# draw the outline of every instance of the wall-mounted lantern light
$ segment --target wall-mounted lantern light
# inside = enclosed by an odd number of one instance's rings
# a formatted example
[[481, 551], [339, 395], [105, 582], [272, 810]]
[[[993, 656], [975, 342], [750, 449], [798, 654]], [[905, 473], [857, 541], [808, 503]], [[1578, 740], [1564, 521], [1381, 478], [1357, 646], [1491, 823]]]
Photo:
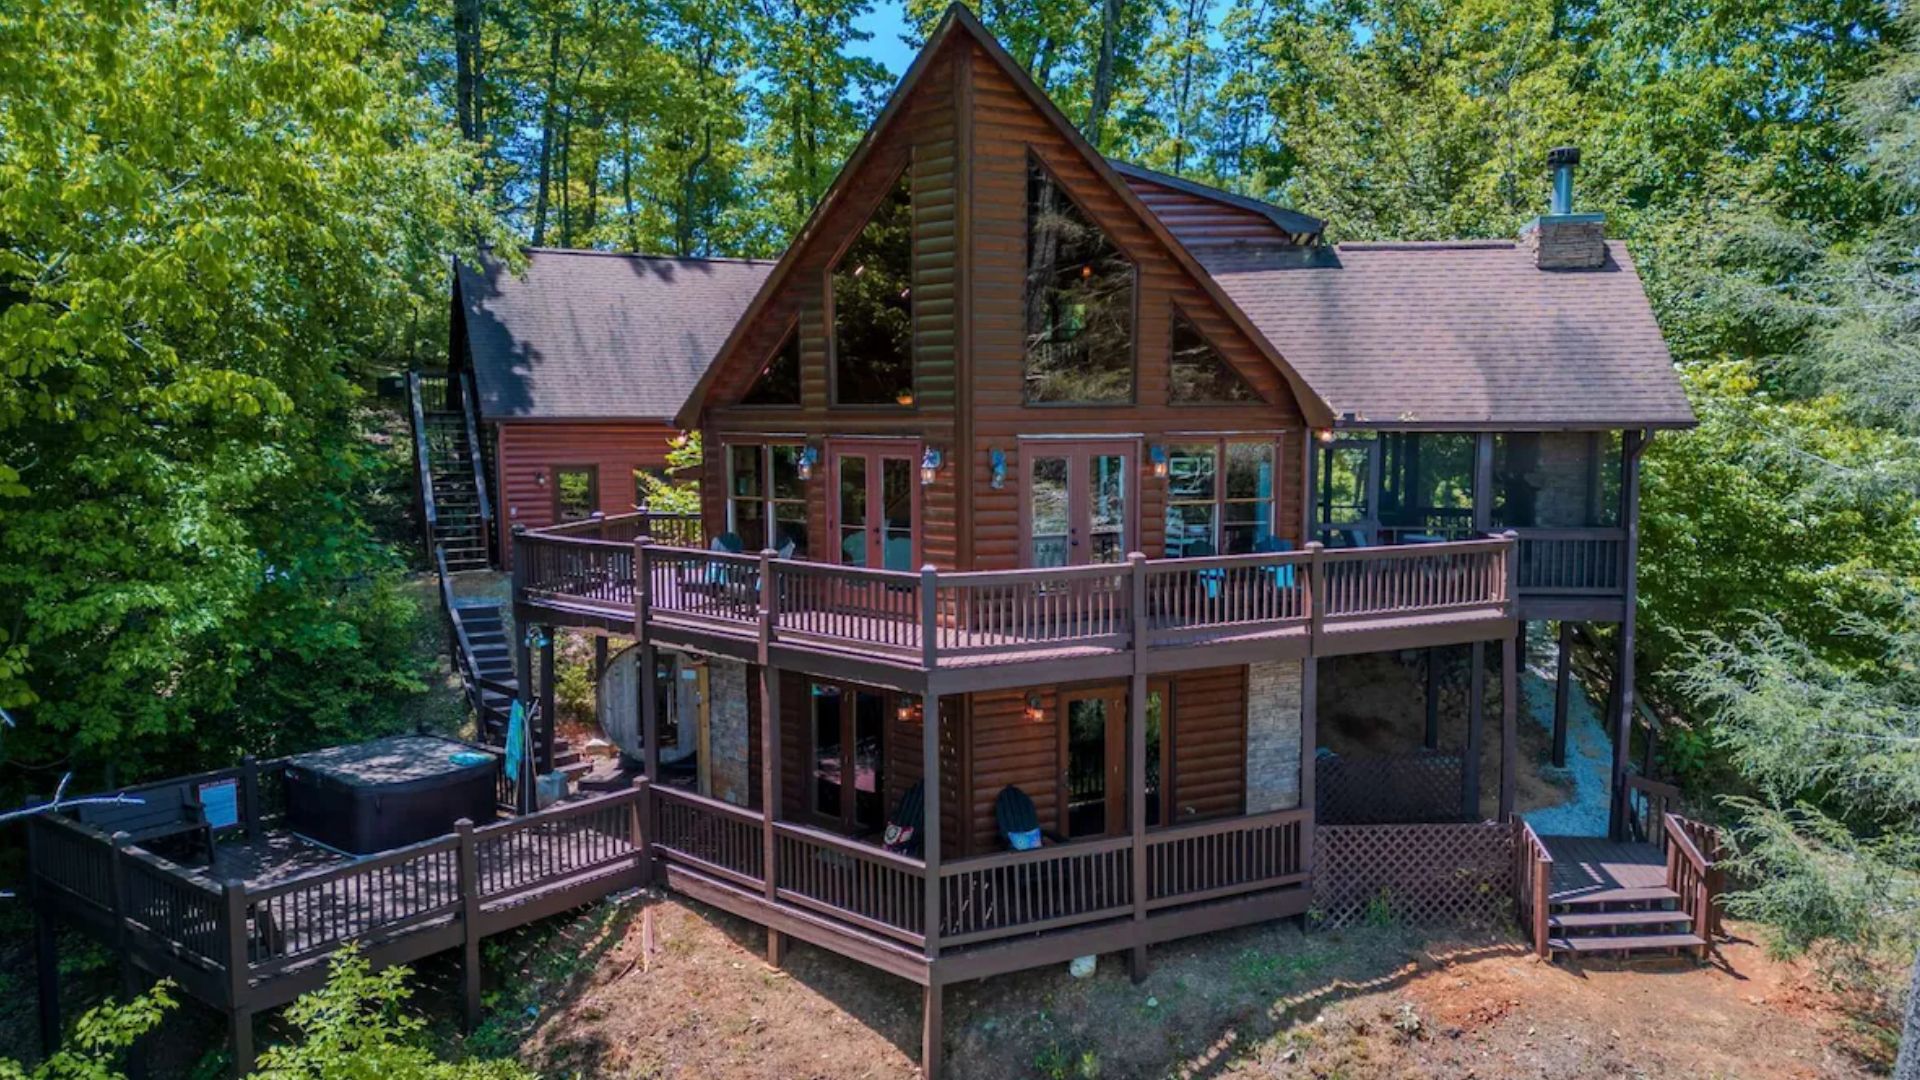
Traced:
[[995, 448], [990, 450], [990, 487], [995, 490], [1003, 489], [1006, 481], [1007, 469], [1006, 453], [1003, 449]]
[[814, 466], [818, 459], [818, 451], [813, 445], [806, 445], [802, 449], [796, 462], [796, 474], [799, 480], [803, 482], [811, 480]]
[[1155, 444], [1149, 447], [1149, 457], [1152, 474], [1155, 478], [1166, 478], [1169, 471], [1169, 462], [1167, 450], [1164, 445]]
[[921, 704], [917, 699], [903, 697], [897, 709], [897, 719], [902, 724], [917, 724], [921, 722], [923, 713]]
[[1317, 440], [1323, 444], [1329, 444], [1333, 442], [1335, 437], [1335, 431], [1331, 428], [1316, 429], [1315, 434]]
[[1029, 691], [1025, 699], [1024, 717], [1029, 722], [1038, 723], [1044, 720], [1045, 715], [1041, 697], [1038, 692]]
[[934, 483], [943, 461], [941, 451], [933, 447], [927, 447], [923, 452], [921, 463], [921, 481], [923, 485], [930, 485]]

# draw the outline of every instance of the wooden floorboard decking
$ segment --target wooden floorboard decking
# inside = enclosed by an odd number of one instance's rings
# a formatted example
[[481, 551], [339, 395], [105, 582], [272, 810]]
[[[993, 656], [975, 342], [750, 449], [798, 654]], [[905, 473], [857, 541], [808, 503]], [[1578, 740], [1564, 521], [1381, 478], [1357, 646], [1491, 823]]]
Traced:
[[1553, 859], [1548, 898], [1550, 904], [1628, 902], [1643, 902], [1667, 896], [1666, 860], [1660, 849], [1654, 844], [1617, 842], [1601, 838], [1574, 836], [1544, 836], [1540, 838]]

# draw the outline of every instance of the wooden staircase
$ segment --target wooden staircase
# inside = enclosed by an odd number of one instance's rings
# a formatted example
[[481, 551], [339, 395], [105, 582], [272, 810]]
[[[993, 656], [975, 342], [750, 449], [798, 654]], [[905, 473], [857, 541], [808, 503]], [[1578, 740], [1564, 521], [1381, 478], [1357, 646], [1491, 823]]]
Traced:
[[444, 550], [449, 571], [486, 569], [490, 564], [490, 544], [493, 521], [479, 441], [477, 417], [472, 407], [474, 396], [471, 379], [409, 371], [406, 379], [416, 451], [416, 486], [424, 520], [427, 551]]
[[1537, 953], [1544, 958], [1565, 956], [1708, 955], [1715, 927], [1718, 884], [1717, 841], [1710, 827], [1667, 813], [1646, 841], [1622, 842], [1583, 836], [1538, 836], [1522, 822], [1516, 827], [1518, 892], [1522, 928], [1530, 934]]

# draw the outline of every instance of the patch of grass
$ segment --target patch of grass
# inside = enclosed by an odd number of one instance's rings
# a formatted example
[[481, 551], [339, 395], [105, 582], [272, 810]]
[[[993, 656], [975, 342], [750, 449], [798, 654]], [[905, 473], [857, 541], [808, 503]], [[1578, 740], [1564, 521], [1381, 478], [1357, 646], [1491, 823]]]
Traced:
[[1098, 1054], [1091, 1049], [1077, 1049], [1055, 1042], [1045, 1047], [1035, 1056], [1033, 1064], [1037, 1074], [1049, 1080], [1096, 1080], [1102, 1074]]

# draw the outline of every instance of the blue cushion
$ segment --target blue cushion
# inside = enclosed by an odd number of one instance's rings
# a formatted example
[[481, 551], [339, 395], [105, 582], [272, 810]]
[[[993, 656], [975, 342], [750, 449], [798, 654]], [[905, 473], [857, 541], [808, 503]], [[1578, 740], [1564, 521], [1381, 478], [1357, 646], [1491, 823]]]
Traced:
[[1014, 851], [1025, 851], [1039, 849], [1042, 845], [1042, 835], [1040, 829], [1036, 828], [1025, 832], [1009, 833], [1008, 838], [1010, 846]]

